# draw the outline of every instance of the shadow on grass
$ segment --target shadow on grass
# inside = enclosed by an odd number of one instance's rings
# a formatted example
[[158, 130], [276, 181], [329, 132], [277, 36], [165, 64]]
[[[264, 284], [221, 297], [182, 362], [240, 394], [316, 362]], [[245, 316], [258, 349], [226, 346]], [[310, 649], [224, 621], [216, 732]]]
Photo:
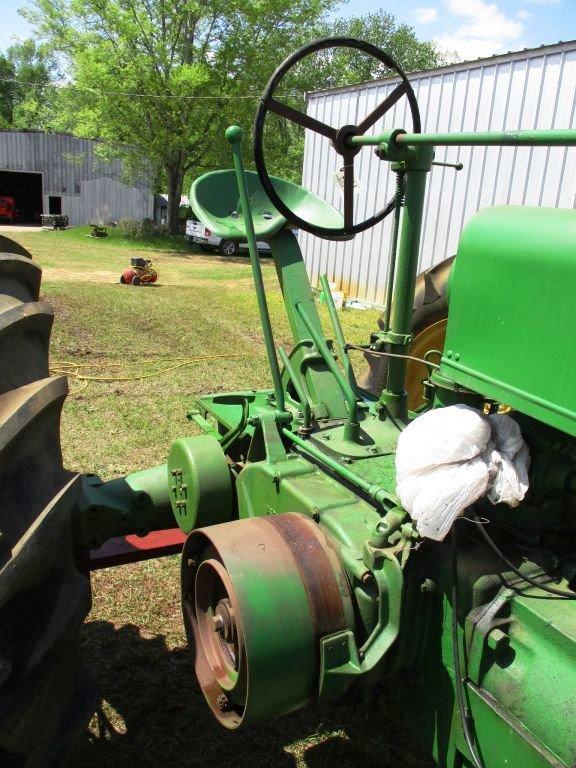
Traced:
[[164, 768], [201, 765], [214, 768], [268, 766], [292, 768], [350, 768], [361, 765], [365, 768], [425, 768], [432, 765], [413, 753], [413, 744], [400, 733], [381, 704], [366, 705], [358, 701], [323, 710], [312, 708], [235, 732], [229, 732], [218, 725], [205, 704], [195, 680], [190, 652], [184, 648], [169, 650], [162, 635], [144, 638], [138, 627], [129, 624], [116, 628], [111, 622], [96, 621], [85, 624], [83, 634], [84, 657], [94, 676], [100, 693], [99, 709], [80, 748], [77, 765], [89, 767], [106, 765], [112, 767], [160, 765]]

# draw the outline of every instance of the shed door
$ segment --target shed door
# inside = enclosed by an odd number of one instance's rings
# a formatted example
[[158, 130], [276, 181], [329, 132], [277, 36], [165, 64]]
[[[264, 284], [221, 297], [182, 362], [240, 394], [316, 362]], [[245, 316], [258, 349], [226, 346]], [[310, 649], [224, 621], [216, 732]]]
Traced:
[[49, 205], [49, 214], [62, 214], [61, 196], [50, 196], [48, 201]]

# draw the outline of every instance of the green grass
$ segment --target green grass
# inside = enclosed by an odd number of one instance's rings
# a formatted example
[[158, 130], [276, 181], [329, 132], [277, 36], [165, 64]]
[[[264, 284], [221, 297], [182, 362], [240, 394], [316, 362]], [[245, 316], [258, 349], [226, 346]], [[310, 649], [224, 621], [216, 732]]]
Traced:
[[[193, 430], [184, 417], [197, 395], [207, 392], [266, 387], [270, 383], [247, 259], [153, 250], [113, 239], [88, 239], [81, 229], [64, 232], [21, 232], [15, 236], [43, 266], [43, 296], [56, 310], [51, 349], [52, 368], [115, 381], [89, 381], [70, 376], [71, 392], [63, 411], [62, 438], [66, 466], [78, 472], [96, 472], [106, 479], [165, 461], [172, 440]], [[80, 766], [211, 766], [243, 768], [250, 766], [357, 766], [404, 767], [424, 765], [390, 719], [384, 706], [353, 702], [324, 711], [310, 709], [236, 733], [227, 733], [212, 720], [196, 684], [181, 622], [177, 556], [94, 573], [93, 578], [93, 608], [84, 626], [83, 639], [85, 660], [94, 675], [101, 698], [98, 711], [80, 748]], [[130, 256], [144, 252], [156, 262], [161, 275], [159, 287], [135, 288], [116, 283]], [[278, 344], [289, 346], [290, 338], [271, 261], [261, 260]], [[377, 312], [343, 312], [344, 331], [351, 342], [365, 340], [376, 324]], [[136, 377], [196, 358], [209, 358], [143, 380]]]
[[[191, 249], [183, 235], [172, 236], [165, 234], [155, 234], [146, 236], [141, 239], [130, 239], [125, 236], [125, 230], [121, 227], [108, 226], [106, 238], [91, 238], [91, 240], [104, 244], [130, 248], [136, 247], [143, 251], [151, 250], [175, 253], [188, 253]], [[54, 240], [58, 239], [70, 243], [83, 243], [84, 239], [90, 236], [92, 229], [88, 226], [76, 227], [63, 231], [47, 231]]]

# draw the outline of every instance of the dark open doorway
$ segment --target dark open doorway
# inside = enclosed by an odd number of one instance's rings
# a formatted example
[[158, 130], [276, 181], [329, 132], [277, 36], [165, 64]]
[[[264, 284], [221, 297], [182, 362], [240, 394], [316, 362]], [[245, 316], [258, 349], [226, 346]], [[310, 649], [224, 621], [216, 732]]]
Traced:
[[61, 197], [57, 196], [49, 196], [48, 201], [49, 205], [49, 209], [48, 214], [62, 214]]
[[17, 223], [40, 223], [40, 216], [43, 212], [42, 187], [42, 175], [38, 173], [31, 173], [0, 171], [0, 196], [14, 197], [17, 211]]

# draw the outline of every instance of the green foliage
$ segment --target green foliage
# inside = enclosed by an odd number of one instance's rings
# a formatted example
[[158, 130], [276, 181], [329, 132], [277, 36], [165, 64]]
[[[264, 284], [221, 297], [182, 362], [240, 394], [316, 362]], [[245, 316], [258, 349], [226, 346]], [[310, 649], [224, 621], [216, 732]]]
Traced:
[[222, 133], [235, 110], [231, 108], [231, 99], [259, 89], [278, 61], [278, 51], [288, 51], [301, 27], [314, 22], [332, 5], [332, 0], [259, 0], [255, 3], [225, 0], [151, 0], [145, 4], [134, 0], [64, 0], [56, 5], [51, 0], [37, 0], [29, 16], [56, 51], [67, 60], [73, 85], [64, 91], [60, 106], [59, 129], [72, 127], [77, 135], [102, 138], [135, 162], [145, 157], [164, 170], [169, 196], [169, 220], [173, 232], [177, 224], [179, 199], [185, 173], [195, 166], [219, 165], [223, 159]]
[[53, 79], [57, 73], [56, 59], [47, 46], [28, 39], [10, 46], [5, 53], [0, 55], [0, 78], [5, 78], [0, 83], [0, 128], [9, 128], [24, 129], [29, 128], [42, 129], [48, 127], [53, 116], [54, 100], [57, 95], [51, 85]]
[[[68, 0], [35, 0], [26, 14], [66, 67], [69, 84], [54, 90], [51, 127], [85, 137], [103, 139], [109, 151], [121, 155], [129, 168], [139, 172], [146, 162], [148, 175], [159, 174], [169, 195], [168, 219], [171, 232], [177, 232], [179, 204], [183, 183], [210, 169], [230, 165], [228, 148], [222, 137], [226, 126], [233, 122], [243, 125], [247, 137], [246, 158], [251, 157], [250, 133], [258, 96], [273, 71], [287, 54], [303, 43], [323, 35], [355, 35], [390, 50], [406, 69], [433, 66], [439, 58], [432, 44], [419, 42], [410, 27], [398, 23], [392, 15], [381, 12], [353, 19], [326, 19], [337, 0], [199, 0]], [[285, 86], [291, 92], [287, 100], [305, 110], [304, 92], [369, 79], [386, 73], [352, 53], [319, 56], [304, 63]], [[269, 131], [269, 154], [274, 171], [299, 182], [304, 142], [298, 128], [275, 121]]]
[[179, 221], [185, 221], [195, 217], [195, 215], [191, 205], [181, 205], [179, 209]]
[[14, 92], [15, 86], [11, 79], [15, 77], [15, 74], [13, 65], [4, 54], [0, 54], [0, 130], [12, 127], [14, 104]]
[[[323, 22], [318, 29], [319, 36], [337, 36], [352, 37], [368, 41], [386, 51], [407, 72], [431, 68], [444, 63], [444, 59], [432, 42], [419, 41], [412, 27], [404, 23], [399, 23], [395, 16], [382, 10], [362, 16], [336, 19], [329, 23]], [[352, 84], [386, 76], [391, 73], [376, 60], [367, 58], [358, 52], [347, 50], [324, 64], [324, 74], [334, 87]]]
[[168, 233], [165, 225], [157, 225], [150, 219], [137, 220], [128, 218], [123, 218], [118, 221], [116, 231], [123, 239], [138, 241], [148, 241], [152, 239], [164, 236]]

